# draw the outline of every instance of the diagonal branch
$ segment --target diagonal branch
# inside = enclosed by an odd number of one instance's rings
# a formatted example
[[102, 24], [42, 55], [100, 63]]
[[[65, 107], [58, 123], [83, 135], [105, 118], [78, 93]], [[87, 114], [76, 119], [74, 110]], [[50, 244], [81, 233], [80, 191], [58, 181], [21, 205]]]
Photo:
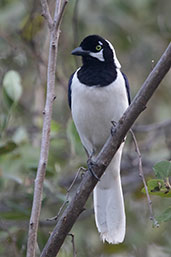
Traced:
[[[55, 86], [55, 78], [56, 64], [58, 45], [59, 33], [59, 29], [60, 23], [62, 16], [62, 12], [65, 10], [63, 6], [61, 10], [61, 4], [62, 0], [56, 0], [56, 6], [54, 14], [54, 20], [53, 22], [50, 14], [48, 5], [46, 0], [41, 0], [42, 7], [43, 9], [43, 13], [48, 23], [50, 30], [50, 36], [49, 57], [48, 61], [47, 82], [47, 92], [46, 99], [45, 108], [43, 112], [44, 116], [42, 134], [40, 155], [36, 178], [35, 180], [33, 201], [31, 215], [30, 219], [29, 228], [27, 247], [27, 257], [35, 257], [35, 251], [37, 240], [37, 235], [39, 219], [41, 207], [43, 187], [43, 183], [46, 171], [46, 167], [48, 159], [49, 148], [50, 134], [50, 128], [51, 122], [53, 101], [55, 100], [54, 90]], [[58, 21], [57, 25], [53, 27], [54, 21]]]
[[[114, 134], [109, 137], [103, 148], [96, 158], [93, 166], [93, 170], [99, 178], [101, 177], [120, 145], [123, 141], [127, 133], [137, 118], [140, 114], [146, 107], [147, 103], [159, 85], [161, 81], [169, 70], [171, 65], [171, 44], [170, 44], [160, 59], [157, 64], [147, 78], [131, 104], [122, 117], [116, 126]], [[50, 237], [42, 252], [41, 257], [55, 257], [59, 251], [60, 248], [63, 243], [65, 238], [69, 232], [78, 217], [83, 210], [85, 204], [90, 194], [94, 188], [98, 181], [92, 176], [90, 172], [87, 172], [84, 177], [75, 194], [69, 205], [63, 213], [50, 236]]]

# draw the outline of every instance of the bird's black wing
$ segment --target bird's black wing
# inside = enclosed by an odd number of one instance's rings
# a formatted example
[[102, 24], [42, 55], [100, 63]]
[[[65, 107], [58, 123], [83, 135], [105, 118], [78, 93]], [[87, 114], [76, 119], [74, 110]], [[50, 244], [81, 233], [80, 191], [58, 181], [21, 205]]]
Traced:
[[126, 90], [127, 92], [128, 100], [129, 106], [131, 103], [131, 97], [130, 92], [130, 88], [127, 76], [122, 72], [123, 77], [125, 81]]
[[71, 86], [73, 77], [75, 73], [73, 73], [70, 77], [68, 84], [68, 103], [71, 110], [71, 92], [72, 94], [71, 90]]

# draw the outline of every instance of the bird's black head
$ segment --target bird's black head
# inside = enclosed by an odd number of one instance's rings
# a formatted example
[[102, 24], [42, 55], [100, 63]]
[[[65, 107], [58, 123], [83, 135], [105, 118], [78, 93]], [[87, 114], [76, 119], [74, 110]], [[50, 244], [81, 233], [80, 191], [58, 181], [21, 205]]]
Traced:
[[79, 47], [75, 48], [72, 52], [73, 55], [77, 55], [82, 56], [83, 60], [83, 64], [87, 64], [102, 63], [114, 63], [117, 68], [120, 68], [120, 64], [116, 57], [115, 51], [111, 43], [103, 38], [97, 35], [91, 35], [84, 38]]

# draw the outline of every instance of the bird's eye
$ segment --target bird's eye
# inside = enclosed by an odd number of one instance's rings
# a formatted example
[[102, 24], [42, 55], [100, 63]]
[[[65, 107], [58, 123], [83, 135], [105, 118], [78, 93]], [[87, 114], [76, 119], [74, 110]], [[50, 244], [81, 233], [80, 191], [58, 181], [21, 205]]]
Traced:
[[103, 48], [102, 47], [101, 45], [97, 45], [96, 48], [97, 51], [99, 51]]

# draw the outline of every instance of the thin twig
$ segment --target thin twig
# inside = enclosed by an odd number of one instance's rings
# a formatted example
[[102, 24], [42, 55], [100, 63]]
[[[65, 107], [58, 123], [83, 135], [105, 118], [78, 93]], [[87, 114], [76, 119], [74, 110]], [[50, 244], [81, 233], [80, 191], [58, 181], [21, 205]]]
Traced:
[[51, 218], [46, 219], [47, 221], [51, 221], [58, 220], [58, 219], [64, 208], [69, 202], [69, 193], [72, 188], [74, 185], [79, 175], [82, 170], [87, 170], [82, 167], [80, 167], [77, 172], [71, 184], [67, 190], [66, 198], [59, 210], [58, 214], [55, 216]]
[[50, 13], [49, 8], [47, 1], [48, 0], [41, 0], [42, 10], [42, 16], [46, 19], [49, 29], [51, 30], [53, 25], [53, 21]]
[[[28, 237], [27, 248], [27, 257], [35, 257], [35, 253], [37, 238], [38, 225], [39, 221], [41, 207], [42, 199], [43, 187], [43, 183], [46, 171], [46, 167], [48, 159], [49, 148], [50, 136], [50, 129], [51, 125], [52, 109], [53, 103], [55, 99], [54, 93], [55, 83], [56, 59], [57, 59], [57, 50], [59, 35], [59, 30], [60, 20], [62, 16], [61, 13], [61, 0], [56, 0], [56, 6], [54, 14], [54, 21], [58, 21], [58, 27], [53, 26], [50, 30], [50, 36], [49, 57], [48, 61], [47, 82], [47, 90], [45, 108], [43, 112], [44, 116], [42, 132], [41, 147], [39, 162], [35, 182], [32, 208], [30, 220]], [[46, 0], [41, 0], [43, 11], [45, 17], [49, 23], [50, 27], [51, 21], [48, 5]]]
[[53, 221], [56, 220], [54, 221], [58, 220], [58, 219], [64, 208], [69, 202], [68, 200], [65, 200], [61, 206], [57, 215], [53, 217], [45, 219], [47, 220], [45, 221]]
[[67, 235], [71, 236], [71, 241], [73, 249], [73, 257], [77, 257], [77, 253], [75, 245], [74, 235], [70, 233], [70, 234]]
[[143, 182], [147, 198], [148, 202], [149, 209], [150, 213], [150, 219], [152, 220], [155, 227], [159, 227], [159, 225], [156, 219], [155, 218], [153, 213], [152, 202], [149, 194], [148, 189], [144, 175], [142, 162], [142, 158], [140, 150], [134, 133], [131, 128], [130, 131], [130, 132], [132, 136], [134, 143], [135, 147], [135, 151], [136, 151], [138, 156], [139, 170], [139, 175], [141, 178]]
[[64, 0], [61, 7], [59, 14], [57, 17], [57, 19], [54, 19], [55, 29], [56, 30], [58, 30], [59, 27], [64, 13], [64, 10], [68, 2], [68, 0]]
[[67, 193], [69, 193], [76, 181], [81, 171], [85, 171], [88, 170], [83, 167], [80, 167], [77, 172], [71, 184], [67, 190]]

